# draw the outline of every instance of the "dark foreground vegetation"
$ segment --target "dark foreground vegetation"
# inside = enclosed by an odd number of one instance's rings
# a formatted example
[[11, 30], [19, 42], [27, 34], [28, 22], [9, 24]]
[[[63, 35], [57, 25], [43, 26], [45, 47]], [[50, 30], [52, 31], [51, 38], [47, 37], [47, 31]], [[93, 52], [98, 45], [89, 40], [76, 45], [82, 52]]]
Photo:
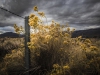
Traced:
[[[37, 49], [37, 51], [35, 51], [31, 50], [31, 67], [29, 71], [30, 71], [30, 75], [83, 75], [100, 75], [100, 39], [97, 39], [91, 38], [92, 45], [94, 45], [99, 49], [95, 49], [95, 48], [91, 50], [87, 48], [87, 51], [82, 50], [78, 44], [80, 43], [77, 43], [73, 45], [69, 42], [71, 44], [67, 46], [66, 50], [65, 51], [62, 47], [59, 51], [59, 49], [55, 49], [55, 47], [52, 46], [54, 45], [51, 45], [52, 47], [48, 49], [45, 45], [43, 46], [44, 48]], [[0, 70], [0, 75], [25, 75], [26, 71], [25, 72], [24, 61], [24, 50], [25, 50], [23, 46], [24, 42], [24, 39], [22, 38], [0, 38]], [[55, 44], [56, 47], [57, 48], [57, 44]], [[73, 48], [74, 46], [74, 50]]]

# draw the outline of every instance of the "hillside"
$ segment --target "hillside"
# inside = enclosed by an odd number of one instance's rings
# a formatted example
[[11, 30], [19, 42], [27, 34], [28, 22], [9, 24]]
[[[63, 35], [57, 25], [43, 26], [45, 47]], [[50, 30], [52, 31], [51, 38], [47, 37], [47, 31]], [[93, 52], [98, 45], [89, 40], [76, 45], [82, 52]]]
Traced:
[[83, 30], [75, 31], [72, 35], [72, 37], [76, 37], [81, 36], [84, 38], [100, 38], [100, 28], [97, 28], [93, 29]]
[[24, 36], [22, 35], [21, 35], [11, 32], [7, 32], [3, 34], [0, 34], [0, 38], [8, 37], [13, 38], [19, 38]]
[[[73, 38], [80, 36], [82, 36], [84, 38], [100, 38], [100, 28], [95, 28], [95, 29], [81, 30], [80, 30], [73, 32], [72, 37]], [[8, 37], [13, 38], [19, 38], [24, 37], [24, 35], [20, 35], [12, 32], [6, 32], [8, 33], [0, 34], [0, 38]]]

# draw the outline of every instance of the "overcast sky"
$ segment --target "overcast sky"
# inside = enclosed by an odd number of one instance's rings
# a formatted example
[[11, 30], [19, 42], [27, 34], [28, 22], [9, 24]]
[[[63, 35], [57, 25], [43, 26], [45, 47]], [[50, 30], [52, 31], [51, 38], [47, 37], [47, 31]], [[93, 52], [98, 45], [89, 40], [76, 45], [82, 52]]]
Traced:
[[[76, 30], [81, 30], [85, 29], [94, 28], [100, 27], [100, 0], [0, 0], [0, 6], [5, 8], [23, 17], [27, 16], [31, 13], [34, 13], [33, 8], [33, 6], [38, 6], [39, 10], [45, 12], [46, 15], [49, 23], [51, 21], [54, 20], [61, 24], [65, 24], [68, 23], [72, 28], [76, 28]], [[12, 26], [16, 23], [16, 24], [24, 26], [24, 19], [21, 18], [11, 14], [10, 13], [0, 9], [0, 33], [3, 32], [11, 31], [13, 32], [14, 30]]]

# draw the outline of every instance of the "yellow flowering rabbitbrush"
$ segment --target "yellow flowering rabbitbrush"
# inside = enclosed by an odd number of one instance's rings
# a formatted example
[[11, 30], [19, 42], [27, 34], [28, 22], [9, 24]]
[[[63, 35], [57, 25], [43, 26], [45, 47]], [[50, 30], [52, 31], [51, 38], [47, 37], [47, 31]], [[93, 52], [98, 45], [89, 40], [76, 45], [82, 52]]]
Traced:
[[[37, 6], [36, 5], [33, 9], [35, 12], [36, 10], [37, 15], [33, 14], [32, 13], [29, 17], [28, 23], [29, 21], [29, 25], [32, 29], [33, 31], [34, 32], [30, 34], [30, 42], [27, 43], [28, 47], [30, 48], [31, 56], [31, 62], [33, 67], [35, 67], [42, 66], [38, 69], [37, 70], [38, 74], [42, 74], [39, 72], [42, 71], [48, 74], [45, 75], [92, 75], [90, 74], [86, 74], [87, 72], [87, 71], [91, 70], [91, 72], [95, 71], [95, 73], [100, 70], [99, 67], [98, 68], [96, 64], [93, 63], [98, 63], [98, 64], [100, 67], [99, 58], [96, 62], [97, 56], [100, 57], [98, 53], [99, 49], [94, 45], [93, 44], [90, 39], [82, 38], [82, 36], [77, 37], [75, 38], [71, 38], [71, 35], [75, 29], [71, 30], [67, 23], [67, 28], [66, 28], [53, 20], [52, 19], [51, 24], [44, 24], [44, 22], [42, 20], [43, 17], [47, 18], [46, 17], [44, 12], [37, 12], [39, 11]], [[20, 29], [19, 27], [15, 25], [14, 27], [16, 32], [20, 31]], [[90, 65], [94, 65], [95, 69], [95, 70], [91, 68], [92, 66]], [[36, 16], [39, 15], [40, 17]], [[92, 61], [92, 62], [89, 61], [93, 60]], [[67, 66], [66, 64], [67, 62]]]

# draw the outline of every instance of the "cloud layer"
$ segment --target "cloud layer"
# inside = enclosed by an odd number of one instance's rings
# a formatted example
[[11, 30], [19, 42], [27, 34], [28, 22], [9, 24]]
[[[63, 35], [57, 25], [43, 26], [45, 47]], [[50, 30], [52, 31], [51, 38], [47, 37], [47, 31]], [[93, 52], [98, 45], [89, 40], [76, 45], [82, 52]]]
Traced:
[[[49, 21], [54, 20], [62, 24], [64, 24], [69, 23], [71, 27], [77, 28], [78, 29], [82, 28], [85, 29], [87, 25], [87, 28], [92, 26], [93, 27], [99, 27], [100, 25], [100, 0], [0, 0], [0, 5], [9, 10], [15, 13], [24, 17], [28, 15], [33, 12], [32, 10], [33, 6], [37, 5], [40, 11], [44, 11], [46, 13], [48, 20]], [[18, 17], [7, 12], [0, 9], [0, 27], [7, 26], [11, 26], [15, 23], [19, 24], [20, 25], [24, 24], [24, 20]]]

